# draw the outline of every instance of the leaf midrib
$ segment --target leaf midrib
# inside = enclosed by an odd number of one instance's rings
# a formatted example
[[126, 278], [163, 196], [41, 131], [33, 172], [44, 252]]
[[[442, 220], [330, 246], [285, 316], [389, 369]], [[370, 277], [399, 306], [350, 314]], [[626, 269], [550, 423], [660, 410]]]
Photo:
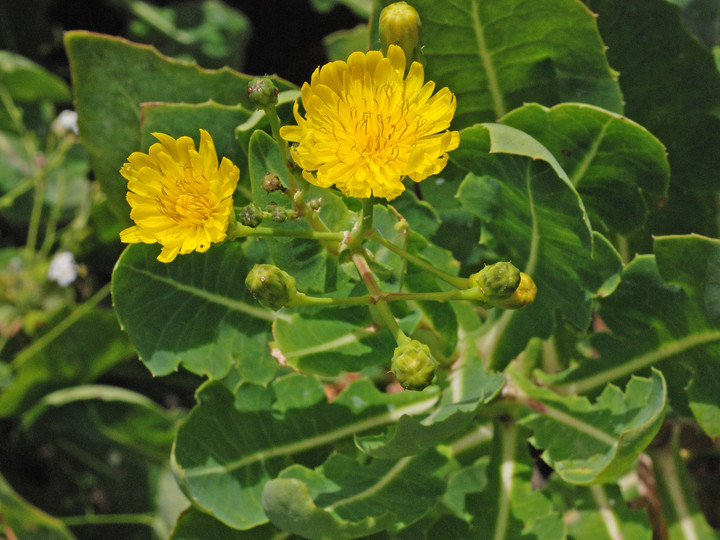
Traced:
[[140, 268], [130, 265], [125, 265], [126, 269], [164, 284], [175, 288], [180, 291], [196, 296], [208, 302], [225, 307], [231, 310], [241, 312], [256, 318], [272, 322], [276, 319], [281, 319], [285, 321], [289, 321], [291, 317], [283, 313], [275, 312], [268, 309], [254, 306], [192, 286], [177, 281], [171, 278], [161, 276]]
[[478, 6], [476, 0], [472, 0], [471, 5], [471, 13], [473, 28], [476, 38], [480, 58], [487, 77], [488, 89], [492, 99], [494, 112], [497, 119], [501, 118], [507, 112], [500, 87], [495, 66], [485, 40], [484, 29], [478, 13]]
[[340, 428], [298, 441], [273, 446], [269, 448], [258, 450], [239, 459], [229, 463], [212, 467], [199, 468], [185, 472], [185, 478], [201, 477], [219, 474], [229, 474], [233, 471], [264, 460], [295, 454], [315, 448], [372, 428], [396, 421], [405, 414], [412, 415], [424, 412], [434, 405], [438, 399], [437, 395], [432, 398], [392, 410], [379, 415], [368, 418], [352, 423]]

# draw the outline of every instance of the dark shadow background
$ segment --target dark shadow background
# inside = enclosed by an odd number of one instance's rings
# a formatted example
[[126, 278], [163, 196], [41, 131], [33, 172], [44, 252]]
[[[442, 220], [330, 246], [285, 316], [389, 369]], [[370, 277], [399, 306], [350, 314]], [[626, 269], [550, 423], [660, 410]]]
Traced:
[[[298, 85], [306, 80], [315, 68], [327, 60], [320, 40], [329, 33], [341, 29], [354, 27], [362, 21], [343, 5], [337, 5], [329, 13], [320, 13], [313, 8], [308, 0], [223, 0], [227, 4], [240, 10], [251, 20], [253, 27], [252, 38], [247, 49], [244, 73], [256, 75], [274, 73]], [[68, 30], [81, 29], [122, 36], [126, 35], [128, 15], [120, 3], [110, 0], [0, 0], [0, 47], [26, 56], [69, 81], [67, 61], [62, 45], [62, 33]], [[148, 2], [162, 7], [174, 3], [167, 0], [149, 0]]]

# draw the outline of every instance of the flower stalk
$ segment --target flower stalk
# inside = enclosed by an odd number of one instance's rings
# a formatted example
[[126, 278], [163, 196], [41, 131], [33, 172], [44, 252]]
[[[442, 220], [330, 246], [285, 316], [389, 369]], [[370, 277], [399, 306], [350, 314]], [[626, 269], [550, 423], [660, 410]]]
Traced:
[[373, 300], [374, 307], [376, 312], [390, 332], [398, 345], [402, 345], [406, 343], [410, 340], [400, 327], [395, 318], [386, 300], [382, 298], [383, 292], [378, 285], [370, 268], [365, 254], [359, 250], [354, 250], [351, 255], [354, 263]]

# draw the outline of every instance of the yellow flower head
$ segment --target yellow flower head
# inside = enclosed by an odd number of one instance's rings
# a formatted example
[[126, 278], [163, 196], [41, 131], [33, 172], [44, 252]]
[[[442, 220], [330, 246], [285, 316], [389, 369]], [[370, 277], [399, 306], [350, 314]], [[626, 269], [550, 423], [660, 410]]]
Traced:
[[119, 172], [128, 180], [127, 200], [131, 207], [130, 216], [136, 224], [120, 232], [120, 240], [126, 243], [159, 243], [163, 246], [158, 260], [162, 262], [172, 262], [178, 253], [185, 254], [195, 251], [206, 252], [211, 244], [225, 239], [229, 221], [228, 217], [233, 205], [232, 196], [239, 178], [239, 170], [228, 158], [223, 158], [219, 166], [216, 150], [210, 134], [204, 130], [200, 130], [201, 138], [198, 151], [191, 137], [184, 136], [176, 139], [161, 133], [152, 133], [160, 142], [152, 145], [147, 153], [133, 152]]
[[391, 44], [386, 58], [378, 51], [352, 53], [347, 62], [339, 61], [331, 62], [315, 70], [309, 83], [302, 85], [301, 97], [306, 117], [299, 115], [299, 103], [295, 104], [294, 113], [298, 126], [282, 126], [280, 134], [285, 140], [296, 143], [291, 150], [292, 159], [303, 169], [303, 175], [311, 184], [327, 188], [334, 185], [347, 196], [365, 198], [372, 196], [393, 199], [404, 191], [402, 180], [406, 175], [416, 182], [441, 171], [447, 163], [447, 152], [459, 147], [459, 133], [448, 129], [456, 108], [455, 96], [446, 87], [432, 96], [435, 85], [431, 80], [424, 84], [424, 70], [421, 64], [413, 62], [405, 79], [406, 57], [400, 47]]

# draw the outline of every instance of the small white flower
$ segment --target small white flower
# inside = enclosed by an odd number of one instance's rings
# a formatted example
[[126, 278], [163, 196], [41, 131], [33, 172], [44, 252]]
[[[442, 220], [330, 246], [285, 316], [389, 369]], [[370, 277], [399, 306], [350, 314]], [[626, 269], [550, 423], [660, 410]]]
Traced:
[[58, 135], [62, 135], [69, 132], [73, 132], [76, 136], [78, 133], [78, 113], [73, 110], [62, 110], [52, 124], [53, 131]]
[[75, 261], [73, 254], [67, 251], [62, 252], [58, 252], [53, 258], [50, 264], [47, 274], [48, 279], [55, 282], [64, 287], [69, 285], [76, 280], [78, 273], [78, 266]]

